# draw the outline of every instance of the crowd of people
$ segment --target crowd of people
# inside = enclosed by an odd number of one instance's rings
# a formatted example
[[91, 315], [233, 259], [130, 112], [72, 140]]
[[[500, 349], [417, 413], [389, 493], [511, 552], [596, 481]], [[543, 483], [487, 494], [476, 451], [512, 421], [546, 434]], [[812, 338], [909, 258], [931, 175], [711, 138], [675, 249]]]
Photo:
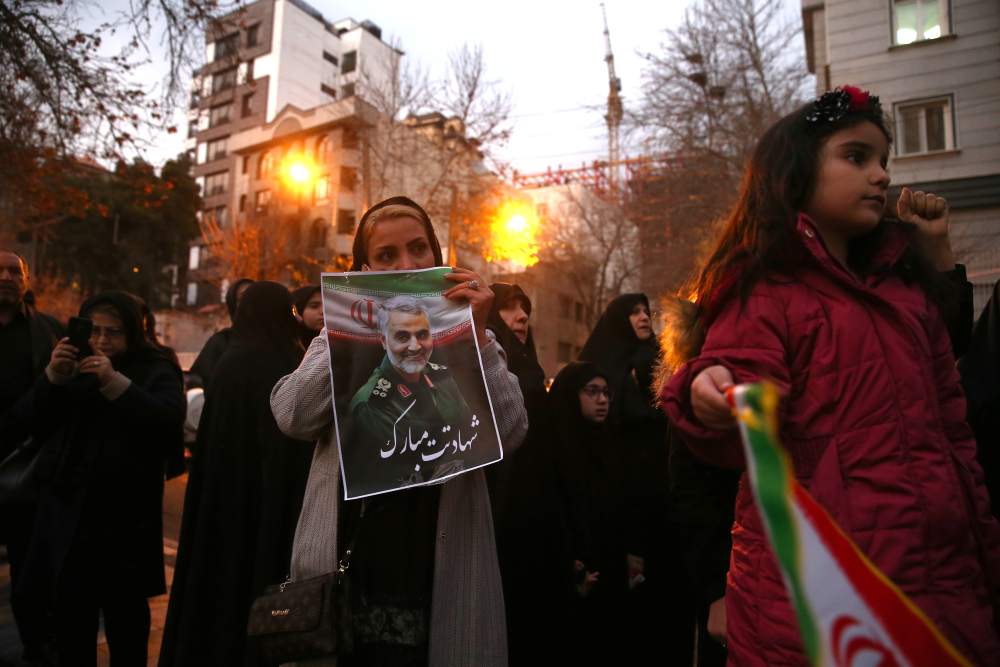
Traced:
[[[148, 598], [165, 592], [161, 508], [164, 479], [183, 470], [185, 383], [203, 387], [205, 400], [191, 452], [179, 546], [159, 661], [160, 666], [267, 664], [246, 631], [252, 603], [268, 586], [326, 575], [351, 558], [351, 587], [337, 620], [352, 632], [335, 655], [315, 656], [301, 665], [413, 666], [569, 664], [807, 665], [795, 618], [744, 475], [742, 449], [726, 393], [735, 384], [770, 379], [781, 392], [780, 433], [798, 479], [867, 555], [974, 665], [1000, 665], [1000, 528], [998, 524], [1000, 368], [1000, 286], [974, 324], [971, 286], [950, 248], [947, 201], [903, 188], [894, 209], [888, 207], [890, 131], [876, 96], [845, 86], [806, 105], [772, 125], [753, 152], [735, 205], [682, 299], [667, 303], [662, 337], [654, 329], [649, 299], [642, 293], [621, 294], [606, 305], [579, 356], [550, 378], [535, 353], [532, 299], [518, 284], [492, 284], [468, 269], [453, 268], [445, 298], [471, 307], [478, 350], [504, 452], [503, 461], [433, 484], [355, 500], [343, 500], [321, 289], [242, 279], [225, 296], [233, 326], [212, 336], [185, 377], [172, 350], [157, 342], [152, 314], [140, 298], [110, 290], [86, 299], [78, 315], [90, 323], [84, 340], [33, 306], [27, 262], [14, 252], [0, 249], [0, 528], [11, 570], [13, 608], [28, 664], [93, 666], [101, 617], [113, 665], [146, 665], [150, 621]], [[416, 270], [445, 265], [431, 219], [416, 201], [395, 196], [368, 209], [355, 232], [352, 271]]]

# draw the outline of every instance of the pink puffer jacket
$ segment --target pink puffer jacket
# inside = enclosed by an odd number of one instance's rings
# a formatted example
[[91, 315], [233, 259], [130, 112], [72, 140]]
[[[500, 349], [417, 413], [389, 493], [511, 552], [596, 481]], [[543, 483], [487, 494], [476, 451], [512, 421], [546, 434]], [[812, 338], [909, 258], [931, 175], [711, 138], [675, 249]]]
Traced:
[[[745, 305], [734, 296], [710, 325], [701, 353], [676, 371], [662, 392], [663, 408], [690, 448], [707, 462], [731, 466], [743, 465], [737, 433], [708, 430], [692, 415], [689, 386], [701, 369], [718, 364], [728, 367], [739, 383], [771, 377], [782, 390], [781, 439], [791, 456], [798, 479], [828, 511], [875, 564], [919, 606], [964, 655], [978, 665], [1000, 665], [1000, 646], [992, 612], [1000, 600], [1000, 527], [991, 515], [985, 490], [947, 332], [940, 315], [919, 287], [907, 284], [891, 269], [903, 255], [907, 238], [901, 233], [892, 234], [875, 259], [876, 270], [862, 282], [846, 271], [828, 254], [811, 222], [802, 215], [796, 227], [811, 256], [794, 280], [759, 281]], [[730, 664], [742, 666], [806, 665], [796, 623], [744, 475], [737, 500], [731, 560], [726, 597]]]

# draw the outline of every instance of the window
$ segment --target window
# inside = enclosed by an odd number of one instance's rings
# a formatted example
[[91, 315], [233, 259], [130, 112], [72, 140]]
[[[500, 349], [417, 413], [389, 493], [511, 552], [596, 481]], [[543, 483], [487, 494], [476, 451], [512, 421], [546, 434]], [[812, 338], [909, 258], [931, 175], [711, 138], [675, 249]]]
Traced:
[[570, 298], [563, 295], [559, 295], [559, 317], [565, 319], [572, 319], [572, 314], [573, 300]]
[[892, 4], [893, 22], [893, 43], [897, 45], [903, 45], [925, 40], [937, 39], [949, 32], [948, 0], [894, 0]]
[[323, 93], [336, 100], [337, 94], [335, 89], [325, 84], [321, 83], [320, 88]]
[[569, 363], [572, 359], [572, 345], [569, 343], [560, 341], [557, 345], [557, 361], [560, 363]]
[[207, 142], [207, 161], [210, 162], [225, 157], [227, 153], [228, 137], [218, 139]]
[[955, 145], [953, 129], [952, 106], [951, 97], [895, 104], [894, 115], [897, 121], [897, 155], [908, 155], [953, 149]]
[[247, 47], [253, 47], [257, 45], [259, 40], [259, 32], [260, 24], [256, 24], [251, 26], [247, 28]]
[[225, 193], [228, 185], [228, 170], [207, 175], [205, 179], [205, 196], [212, 196]]
[[254, 93], [249, 93], [244, 95], [243, 94], [242, 103], [241, 114], [243, 118], [250, 116], [253, 112], [253, 101]]
[[195, 137], [198, 132], [198, 125], [197, 121], [193, 121], [188, 123], [188, 129], [187, 138], [191, 139]]
[[347, 235], [353, 234], [355, 222], [353, 210], [345, 209], [338, 209], [337, 218], [337, 233]]
[[247, 61], [246, 66], [246, 77], [245, 82], [250, 83], [254, 81], [254, 62], [256, 62], [252, 59]]
[[196, 245], [189, 248], [189, 269], [194, 270], [199, 269], [200, 250], [199, 246]]
[[271, 199], [271, 190], [260, 190], [255, 195], [255, 213], [258, 215], [266, 215], [268, 212], [269, 206]]
[[357, 51], [350, 51], [343, 54], [343, 59], [341, 73], [346, 74], [355, 71], [357, 64]]
[[327, 51], [323, 51], [322, 56], [326, 60], [334, 65], [338, 65], [339, 63], [337, 57]]
[[215, 41], [215, 49], [214, 60], [219, 61], [230, 57], [236, 54], [238, 50], [239, 38], [238, 32]]
[[246, 194], [241, 194], [239, 200], [239, 206], [238, 210], [241, 214], [245, 211], [246, 207], [247, 198]]
[[355, 95], [355, 83], [350, 83], [342, 86], [342, 98], [349, 98]]
[[342, 147], [346, 149], [354, 149], [358, 148], [359, 142], [359, 138], [357, 130], [354, 128], [344, 128], [342, 132]]
[[232, 88], [236, 85], [237, 73], [237, 68], [235, 67], [218, 72], [212, 76], [212, 95]]
[[584, 320], [584, 307], [582, 303], [576, 301], [575, 306], [575, 321], [581, 324]]
[[221, 228], [227, 227], [227, 215], [226, 206], [218, 206], [218, 207], [207, 209], [203, 212], [203, 218], [207, 224]]
[[210, 109], [209, 120], [209, 127], [213, 127], [230, 121], [232, 107], [231, 103], [215, 106]]
[[317, 162], [324, 164], [331, 160], [333, 152], [333, 145], [331, 137], [329, 135], [325, 135], [317, 141], [316, 154]]
[[357, 169], [353, 167], [342, 166], [340, 169], [340, 190], [343, 192], [352, 192], [355, 190], [357, 183]]
[[247, 174], [249, 170], [249, 166], [250, 158], [249, 156], [243, 156], [241, 160], [241, 174]]
[[187, 306], [193, 306], [197, 304], [198, 294], [198, 284], [195, 282], [189, 282], [187, 286], [186, 301]]
[[261, 154], [258, 163], [256, 177], [259, 179], [267, 178], [271, 173], [273, 166], [273, 155], [269, 152], [265, 152]]
[[314, 188], [314, 200], [318, 202], [327, 200], [329, 197], [329, 178], [326, 174], [316, 180]]

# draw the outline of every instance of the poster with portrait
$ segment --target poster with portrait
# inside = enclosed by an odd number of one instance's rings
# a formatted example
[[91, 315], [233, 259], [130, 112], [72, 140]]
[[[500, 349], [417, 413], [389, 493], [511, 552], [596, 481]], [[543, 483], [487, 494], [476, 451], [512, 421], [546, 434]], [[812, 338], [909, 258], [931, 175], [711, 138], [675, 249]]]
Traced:
[[443, 278], [452, 269], [440, 267], [417, 271], [323, 273], [321, 280], [325, 323], [328, 337], [335, 423], [345, 498], [355, 499], [421, 485], [434, 484], [503, 459], [503, 453], [468, 304], [444, 298], [442, 294], [455, 284]]

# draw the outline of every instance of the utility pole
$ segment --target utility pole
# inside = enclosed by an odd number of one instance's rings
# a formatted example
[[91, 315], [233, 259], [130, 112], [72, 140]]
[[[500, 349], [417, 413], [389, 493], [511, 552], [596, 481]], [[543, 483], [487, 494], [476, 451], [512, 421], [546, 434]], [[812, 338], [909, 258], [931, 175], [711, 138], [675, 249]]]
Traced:
[[609, 31], [604, 3], [600, 3], [604, 24], [604, 34], [606, 46], [605, 62], [607, 63], [609, 89], [607, 103], [607, 112], [605, 116], [608, 130], [608, 188], [614, 195], [618, 195], [618, 174], [620, 158], [620, 145], [619, 141], [620, 127], [623, 116], [623, 107], [620, 95], [621, 87], [621, 81], [616, 75]]

